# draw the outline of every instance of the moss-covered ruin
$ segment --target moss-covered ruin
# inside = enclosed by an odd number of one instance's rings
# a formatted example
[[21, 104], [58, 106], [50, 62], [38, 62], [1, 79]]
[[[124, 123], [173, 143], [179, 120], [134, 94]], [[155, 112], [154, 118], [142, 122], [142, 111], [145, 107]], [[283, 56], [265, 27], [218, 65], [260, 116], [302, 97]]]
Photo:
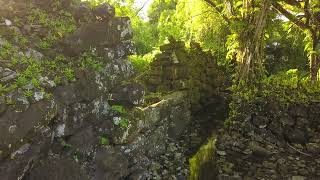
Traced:
[[152, 92], [159, 92], [182, 91], [187, 91], [190, 99], [193, 104], [198, 104], [201, 100], [218, 95], [220, 90], [223, 90], [226, 77], [222, 70], [219, 67], [214, 57], [210, 52], [206, 52], [201, 49], [200, 45], [192, 41], [189, 48], [186, 47], [185, 42], [176, 40], [171, 38], [169, 43], [165, 44], [160, 47], [161, 53], [157, 54], [150, 65], [150, 69], [144, 78], [148, 89]]

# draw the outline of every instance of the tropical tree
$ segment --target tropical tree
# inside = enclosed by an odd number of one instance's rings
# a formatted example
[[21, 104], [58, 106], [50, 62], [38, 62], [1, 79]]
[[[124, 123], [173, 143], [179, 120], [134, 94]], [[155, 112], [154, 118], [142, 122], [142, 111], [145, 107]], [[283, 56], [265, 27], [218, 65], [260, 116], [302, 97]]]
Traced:
[[235, 57], [238, 63], [237, 74], [236, 80], [239, 82], [247, 82], [260, 79], [264, 74], [264, 53], [265, 29], [267, 25], [267, 20], [268, 14], [270, 10], [270, 0], [229, 0], [225, 1], [219, 0], [203, 0], [219, 14], [228, 24], [230, 28], [232, 33], [229, 37], [227, 44], [229, 50], [228, 57], [233, 58]]
[[279, 0], [272, 2], [272, 6], [284, 16], [289, 19], [289, 20], [303, 31], [304, 31], [306, 35], [305, 42], [306, 40], [305, 49], [308, 53], [310, 61], [310, 76], [312, 83], [320, 79], [319, 73], [320, 63], [320, 47], [319, 43], [320, 39], [320, 0]]

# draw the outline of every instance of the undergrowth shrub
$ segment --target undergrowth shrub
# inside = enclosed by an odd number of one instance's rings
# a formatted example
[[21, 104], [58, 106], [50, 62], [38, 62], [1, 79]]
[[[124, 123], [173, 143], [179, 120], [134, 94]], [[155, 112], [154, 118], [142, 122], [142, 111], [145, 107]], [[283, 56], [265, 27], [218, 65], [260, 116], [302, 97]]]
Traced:
[[[272, 98], [279, 102], [280, 106], [287, 107], [291, 104], [297, 103], [306, 105], [311, 102], [320, 102], [320, 82], [312, 83], [307, 75], [309, 73], [300, 72], [296, 69], [289, 69], [291, 70], [280, 72], [265, 78], [257, 84], [251, 86], [239, 85], [233, 85], [230, 90], [233, 92], [232, 101], [230, 104], [230, 110], [229, 119], [226, 120], [225, 125], [230, 125], [233, 120], [241, 119], [245, 117], [249, 110], [248, 106], [249, 107], [253, 107], [255, 102]], [[248, 108], [244, 108], [245, 105]]]
[[134, 68], [138, 73], [143, 73], [150, 69], [150, 64], [154, 58], [158, 51], [153, 51], [153, 52], [143, 55], [133, 55], [129, 56], [129, 60], [132, 64]]

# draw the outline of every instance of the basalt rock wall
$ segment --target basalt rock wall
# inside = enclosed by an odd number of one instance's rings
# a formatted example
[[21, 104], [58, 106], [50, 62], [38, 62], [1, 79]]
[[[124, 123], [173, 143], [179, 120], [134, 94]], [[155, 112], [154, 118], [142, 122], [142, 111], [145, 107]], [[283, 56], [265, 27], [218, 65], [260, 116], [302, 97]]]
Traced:
[[36, 180], [119, 179], [149, 179], [150, 175], [148, 170], [152, 159], [165, 151], [167, 138], [178, 138], [183, 131], [190, 118], [190, 103], [185, 92], [181, 91], [164, 97], [154, 104], [141, 106], [144, 101], [145, 89], [137, 83], [122, 83], [132, 77], [135, 71], [126, 57], [135, 51], [131, 42], [132, 34], [129, 17], [115, 17], [115, 8], [106, 3], [96, 7], [92, 7], [88, 4], [80, 1], [38, 0], [0, 0], [0, 144], [0, 180], [22, 179], [27, 180]]
[[258, 100], [250, 104], [242, 105], [240, 114], [234, 118], [228, 130], [221, 131], [218, 137], [215, 154], [217, 170], [220, 179], [226, 178], [241, 179], [318, 179], [320, 176], [320, 151], [319, 106], [319, 102], [311, 102], [307, 104], [295, 103], [284, 105], [274, 98], [270, 97]]
[[151, 64], [151, 66], [145, 81], [149, 90], [153, 92], [166, 92], [183, 90], [188, 92], [190, 100], [195, 107], [201, 105], [211, 104], [209, 99], [219, 94], [220, 91], [225, 89], [226, 77], [214, 58], [210, 52], [206, 52], [201, 49], [200, 45], [194, 42], [190, 42], [190, 48], [186, 48], [185, 42], [176, 40], [170, 37], [170, 43], [160, 46], [161, 53], [156, 55]]

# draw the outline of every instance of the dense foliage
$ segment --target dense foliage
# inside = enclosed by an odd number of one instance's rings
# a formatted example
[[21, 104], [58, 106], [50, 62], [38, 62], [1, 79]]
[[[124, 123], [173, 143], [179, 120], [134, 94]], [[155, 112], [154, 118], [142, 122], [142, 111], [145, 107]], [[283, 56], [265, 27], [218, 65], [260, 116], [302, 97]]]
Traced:
[[[226, 66], [235, 81], [237, 86], [245, 85], [249, 87], [264, 86], [267, 82], [271, 83], [278, 82], [277, 87], [272, 84], [274, 91], [279, 86], [281, 87], [287, 84], [282, 81], [288, 81], [287, 77], [283, 76], [290, 69], [297, 69], [304, 74], [302, 81], [309, 82], [310, 78], [315, 81], [314, 75], [315, 71], [319, 69], [318, 64], [319, 59], [318, 55], [320, 50], [318, 45], [319, 39], [319, 17], [320, 5], [318, 1], [283, 1], [281, 0], [269, 2], [264, 0], [247, 1], [234, 0], [230, 1], [212, 0], [154, 0], [148, 10], [148, 20], [144, 19], [139, 16], [140, 7], [135, 7], [135, 0], [119, 1], [108, 0], [118, 8], [117, 14], [129, 16], [131, 18], [134, 31], [134, 39], [137, 51], [137, 54], [129, 58], [141, 73], [148, 69], [148, 65], [160, 45], [167, 41], [167, 37], [171, 36], [188, 42], [195, 41], [200, 43], [202, 47], [211, 51], [216, 57], [220, 65]], [[91, 3], [96, 4], [104, 2], [104, 0], [92, 0]], [[308, 70], [308, 65], [310, 65], [310, 76], [306, 73]]]
[[[317, 14], [319, 10], [317, 2], [311, 0], [309, 4], [304, 2], [293, 3], [289, 3], [285, 1], [276, 1], [272, 3], [265, 1], [236, 1], [204, 0], [200, 1], [192, 0], [154, 0], [148, 10], [148, 20], [142, 18], [138, 15], [141, 7], [135, 7], [135, 0], [119, 1], [108, 0], [117, 7], [119, 15], [125, 15], [131, 18], [134, 31], [135, 32], [134, 39], [137, 51], [137, 55], [131, 59], [135, 60], [135, 64], [139, 64], [136, 59], [141, 59], [140, 66], [143, 62], [147, 67], [149, 60], [143, 60], [151, 56], [146, 54], [151, 53], [166, 41], [167, 37], [172, 36], [178, 39], [189, 41], [197, 41], [206, 49], [211, 50], [216, 56], [220, 64], [227, 65], [231, 62], [238, 61], [238, 69], [233, 68], [234, 75], [235, 80], [253, 81], [261, 79], [265, 75], [269, 75], [292, 68], [296, 68], [302, 71], [306, 71], [309, 63], [307, 59], [308, 56], [311, 63], [311, 55], [316, 55], [319, 49], [312, 39], [313, 35], [309, 33], [318, 30]], [[311, 14], [303, 16], [301, 14], [308, 9]], [[104, 2], [104, 0], [89, 1], [95, 4]], [[294, 14], [285, 14], [291, 12]]]
[[[318, 55], [320, 51], [319, 40], [319, 23], [320, 3], [314, 0], [296, 1], [290, 1], [278, 0], [274, 1], [260, 0], [230, 0], [226, 1], [218, 0], [154, 0], [148, 8], [148, 20], [138, 15], [144, 7], [135, 6], [136, 0], [90, 0], [92, 7], [105, 2], [112, 3], [116, 7], [118, 15], [130, 17], [134, 33], [134, 39], [136, 54], [130, 57], [132, 63], [141, 74], [148, 71], [150, 63], [158, 52], [161, 45], [167, 42], [168, 36], [188, 42], [199, 42], [204, 49], [209, 50], [216, 58], [219, 64], [225, 68], [234, 81], [232, 88], [233, 96], [249, 103], [256, 97], [267, 97], [273, 95], [278, 98], [284, 103], [288, 103], [296, 101], [307, 102], [311, 100], [318, 100], [318, 83], [315, 83], [319, 68], [319, 59]], [[70, 30], [61, 28], [62, 32]]]

